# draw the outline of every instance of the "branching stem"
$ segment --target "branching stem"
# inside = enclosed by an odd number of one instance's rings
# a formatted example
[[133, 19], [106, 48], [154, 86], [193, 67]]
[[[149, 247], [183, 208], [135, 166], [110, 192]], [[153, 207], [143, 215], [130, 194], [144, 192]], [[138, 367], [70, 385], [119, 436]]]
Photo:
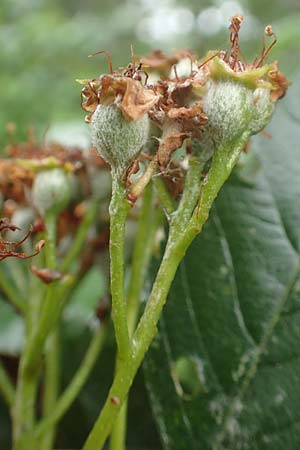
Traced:
[[134, 335], [133, 354], [129, 354], [125, 362], [119, 365], [111, 388], [104, 406], [82, 450], [98, 450], [102, 449], [128, 393], [136, 373], [151, 343], [157, 332], [157, 326], [160, 315], [167, 298], [168, 293], [178, 267], [187, 249], [194, 238], [201, 230], [208, 217], [210, 209], [218, 193], [234, 167], [239, 155], [249, 138], [249, 134], [245, 133], [240, 139], [225, 147], [220, 148], [215, 151], [208, 179], [199, 196], [199, 205], [184, 204], [190, 199], [188, 195], [184, 196], [178, 211], [181, 215], [186, 209], [190, 209], [191, 217], [186, 227], [182, 227], [181, 222], [174, 220], [170, 227], [169, 237], [166, 246], [164, 255], [145, 309]]

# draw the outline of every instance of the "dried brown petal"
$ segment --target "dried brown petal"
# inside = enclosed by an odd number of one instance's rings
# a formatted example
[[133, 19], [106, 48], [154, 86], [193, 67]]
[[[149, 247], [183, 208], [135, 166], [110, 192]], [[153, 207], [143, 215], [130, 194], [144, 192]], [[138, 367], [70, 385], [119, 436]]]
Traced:
[[166, 167], [170, 160], [172, 153], [177, 149], [181, 147], [184, 141], [188, 136], [188, 135], [189, 134], [181, 132], [183, 133], [174, 133], [167, 137], [165, 137], [159, 147], [157, 155], [157, 159], [159, 166], [164, 167]]
[[201, 116], [205, 119], [205, 115], [203, 115], [203, 106], [201, 103], [197, 103], [190, 107], [187, 107], [173, 108], [169, 110], [167, 114], [169, 118], [174, 119], [188, 120], [196, 117]]
[[273, 65], [273, 68], [268, 72], [268, 76], [271, 81], [273, 85], [273, 89], [271, 90], [270, 94], [272, 101], [276, 102], [279, 99], [285, 96], [287, 89], [292, 84], [288, 81], [283, 73], [279, 71], [278, 67], [278, 63], [276, 60]]
[[125, 117], [129, 120], [137, 120], [143, 117], [159, 100], [159, 96], [155, 94], [152, 90], [146, 89], [138, 82], [130, 78], [126, 78], [126, 90], [121, 103], [121, 109]]
[[107, 321], [110, 316], [111, 306], [111, 297], [108, 295], [104, 297], [99, 304], [96, 311], [96, 315], [100, 322], [104, 322]]
[[179, 57], [174, 55], [170, 56], [165, 55], [161, 50], [157, 49], [151, 53], [146, 57], [141, 58], [141, 63], [146, 66], [148, 71], [148, 68], [158, 72], [161, 76], [168, 77], [171, 67], [179, 61]]
[[[15, 257], [21, 259], [27, 259], [37, 255], [41, 250], [45, 243], [45, 241], [43, 240], [36, 244], [35, 249], [33, 254], [29, 255], [17, 251], [24, 241], [26, 241], [32, 233], [32, 227], [29, 230], [21, 240], [17, 242], [3, 240], [0, 236], [0, 262], [8, 257]], [[1, 219], [0, 232], [8, 230], [13, 231], [19, 230], [19, 228], [13, 225], [10, 225], [7, 221], [7, 219]]]
[[[151, 90], [144, 87], [141, 82], [135, 79], [117, 74], [113, 74], [111, 75], [105, 75], [100, 78], [98, 84], [90, 82], [85, 87], [82, 92], [83, 98], [82, 105], [83, 109], [92, 114], [99, 103], [106, 105], [110, 105], [116, 101], [120, 101], [120, 108], [124, 116], [128, 120], [137, 120], [144, 116], [154, 105], [160, 98]], [[88, 116], [88, 121], [90, 120], [90, 116]]]
[[31, 266], [31, 270], [34, 274], [40, 278], [43, 283], [48, 284], [52, 283], [53, 281], [57, 281], [61, 279], [63, 275], [62, 273], [57, 271], [46, 268], [42, 268], [40, 269], [35, 266]]

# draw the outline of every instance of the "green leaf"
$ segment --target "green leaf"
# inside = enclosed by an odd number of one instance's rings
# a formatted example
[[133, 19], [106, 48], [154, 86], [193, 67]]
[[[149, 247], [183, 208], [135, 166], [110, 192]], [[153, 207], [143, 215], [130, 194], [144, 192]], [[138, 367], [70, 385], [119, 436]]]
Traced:
[[234, 174], [222, 190], [203, 232], [193, 243], [177, 273], [160, 324], [160, 331], [145, 362], [145, 370], [150, 397], [165, 450], [294, 450], [300, 448], [300, 387], [299, 383], [300, 363], [300, 274], [299, 264], [300, 234], [300, 122], [288, 99], [300, 94], [296, 87], [290, 90], [288, 98], [280, 106], [269, 129], [272, 139], [261, 136], [254, 141], [250, 153], [243, 158]]

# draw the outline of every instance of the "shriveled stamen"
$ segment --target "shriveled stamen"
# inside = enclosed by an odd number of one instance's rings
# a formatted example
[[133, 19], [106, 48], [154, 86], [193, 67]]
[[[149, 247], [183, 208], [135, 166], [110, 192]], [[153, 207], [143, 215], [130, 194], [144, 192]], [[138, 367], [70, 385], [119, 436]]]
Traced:
[[230, 32], [230, 40], [231, 46], [230, 55], [230, 59], [229, 63], [230, 67], [234, 70], [237, 62], [238, 61], [239, 51], [239, 33], [241, 25], [244, 19], [245, 18], [241, 15], [236, 15], [231, 18], [231, 23], [229, 27]]
[[[216, 56], [220, 56], [221, 52], [217, 52], [208, 58], [202, 63], [198, 66], [198, 69], [200, 69], [204, 66], [210, 61], [216, 57]], [[224, 59], [223, 57], [222, 59]]]
[[179, 81], [179, 77], [177, 72], [177, 68], [176, 63], [173, 67], [175, 77], [176, 81]]
[[108, 60], [109, 64], [109, 70], [110, 74], [113, 74], [113, 70], [112, 59], [111, 55], [108, 51], [104, 50], [100, 51], [93, 53], [87, 56], [89, 57], [93, 57], [100, 54], [105, 54]]
[[[269, 53], [270, 51], [277, 42], [277, 38], [273, 30], [271, 25], [269, 25], [265, 27], [265, 33], [263, 46], [262, 55], [258, 62], [255, 65], [254, 63], [254, 67], [261, 67], [265, 59]], [[273, 41], [266, 50], [265, 45], [265, 36], [269, 37], [273, 37]]]
[[135, 57], [134, 48], [132, 44], [131, 45], [131, 59], [133, 68], [134, 70], [136, 66], [135, 65]]

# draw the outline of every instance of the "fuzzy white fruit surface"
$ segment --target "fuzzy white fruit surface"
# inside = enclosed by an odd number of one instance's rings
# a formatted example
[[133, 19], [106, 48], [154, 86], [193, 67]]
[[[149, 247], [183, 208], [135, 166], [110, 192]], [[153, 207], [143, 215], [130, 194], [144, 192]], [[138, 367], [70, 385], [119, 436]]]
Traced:
[[68, 204], [71, 198], [71, 185], [68, 176], [63, 169], [55, 168], [56, 169], [45, 170], [38, 173], [34, 181], [32, 192], [33, 203], [43, 217], [47, 214], [59, 214]]
[[135, 121], [127, 121], [117, 105], [113, 104], [108, 106], [104, 105], [98, 105], [92, 117], [91, 124], [92, 143], [97, 149], [101, 157], [117, 170], [124, 170], [127, 166], [138, 154], [146, 143], [148, 138], [150, 125], [148, 116], [146, 115]]
[[240, 136], [247, 130], [252, 134], [256, 134], [266, 126], [270, 120], [274, 109], [274, 106], [270, 98], [270, 93], [268, 89], [259, 89], [253, 90], [239, 83], [231, 81], [219, 80], [221, 81], [212, 81], [208, 86], [206, 94], [204, 98], [204, 111], [208, 117], [207, 133], [217, 146], [235, 141]]

